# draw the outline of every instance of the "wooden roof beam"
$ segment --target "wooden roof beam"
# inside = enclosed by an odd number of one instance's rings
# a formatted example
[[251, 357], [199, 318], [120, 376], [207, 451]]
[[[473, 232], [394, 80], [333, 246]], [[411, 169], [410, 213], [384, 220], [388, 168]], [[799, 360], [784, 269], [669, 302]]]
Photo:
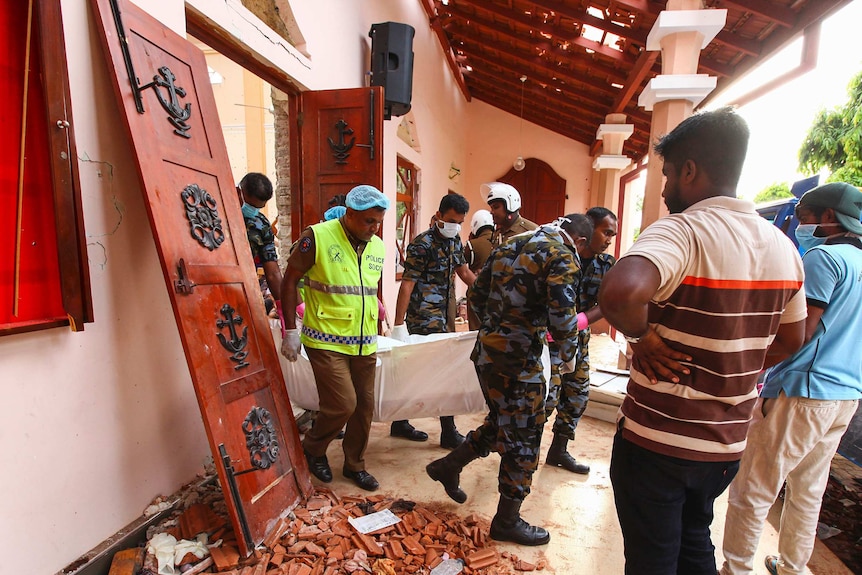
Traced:
[[[562, 97], [564, 105], [570, 106], [576, 110], [583, 109], [602, 120], [611, 111], [604, 102], [586, 98], [581, 94], [566, 90], [556, 95], [549, 93], [556, 87], [551, 83], [545, 82], [543, 77], [530, 76], [526, 94], [534, 94], [551, 100]], [[521, 85], [519, 81], [506, 79], [498, 73], [487, 71], [480, 68], [474, 68], [467, 78], [468, 84], [474, 78], [479, 77], [503, 84], [510, 87], [516, 93], [520, 91]], [[650, 123], [650, 116], [645, 112], [632, 115], [633, 120], [637, 120], [647, 125]], [[547, 84], [548, 88], [541, 88], [540, 83]]]
[[585, 10], [578, 9], [572, 6], [566, 6], [561, 3], [548, 0], [531, 0], [532, 4], [549, 11], [552, 11], [559, 15], [596, 28], [608, 33], [611, 33], [636, 43], [643, 47], [646, 43], [648, 31], [643, 31], [615, 24], [611, 21], [596, 17], [590, 14]]
[[471, 101], [471, 95], [468, 89], [460, 66], [457, 62], [452, 48], [434, 9], [433, 0], [419, 0], [427, 15], [430, 27], [434, 30], [446, 59], [448, 65], [459, 88], [467, 101]]
[[[484, 10], [539, 32], [551, 35], [560, 41], [564, 41], [593, 51], [612, 60], [632, 64], [634, 60], [622, 52], [586, 38], [580, 35], [580, 30], [567, 30], [560, 25], [538, 24], [525, 16], [511, 13], [500, 6], [493, 4], [481, 7]], [[446, 9], [453, 17], [463, 20], [468, 20], [472, 23], [524, 43], [534, 43], [539, 39], [534, 37], [527, 37], [515, 34], [505, 25], [472, 14], [451, 3]], [[574, 52], [556, 50], [555, 53], [564, 56], [589, 58], [591, 56]]]
[[[597, 88], [575, 78], [565, 78], [554, 71], [544, 71], [550, 75], [545, 76], [536, 68], [534, 63], [532, 68], [523, 71], [530, 79], [554, 88], [559, 88], [565, 92], [576, 94], [579, 98], [595, 104], [600, 107], [605, 108], [608, 104], [608, 100], [590, 90]], [[515, 74], [516, 68], [500, 59], [491, 56], [471, 53], [468, 57], [489, 63], [501, 69], [512, 70], [512, 77], [518, 77], [523, 74]], [[553, 79], [553, 75], [563, 79], [569, 83], [562, 85]], [[602, 90], [608, 98], [617, 95], [609, 90]], [[474, 62], [473, 69], [478, 69]]]
[[[582, 69], [572, 69], [562, 66], [554, 66], [531, 49], [528, 55], [501, 42], [475, 38], [475, 34], [471, 35], [461, 28], [446, 27], [448, 32], [459, 37], [458, 39], [466, 44], [475, 42], [479, 43], [474, 51], [478, 51], [490, 49], [506, 55], [532, 66], [542, 68], [555, 75], [569, 79], [574, 83], [581, 83], [609, 93], [615, 96], [617, 92], [611, 91], [611, 87], [605, 88], [600, 84], [609, 84], [613, 82], [621, 84], [625, 81], [625, 75], [619, 70], [609, 68], [592, 61], [585, 62]], [[577, 78], [574, 74], [583, 74], [583, 79]], [[592, 82], [599, 82], [599, 86], [594, 86]]]
[[795, 26], [797, 19], [797, 14], [790, 9], [779, 5], [762, 0], [723, 0], [723, 3], [737, 8], [745, 12], [750, 12], [768, 19], [786, 28], [791, 28]]
[[[524, 118], [533, 123], [538, 123], [532, 119], [528, 119], [528, 114], [533, 115], [533, 111], [537, 110], [541, 111], [539, 117], [544, 118], [553, 117], [566, 123], [574, 130], [581, 132], [586, 137], [591, 133], [590, 141], [594, 140], [596, 131], [604, 121], [604, 116], [591, 116], [588, 121], [579, 112], [561, 108], [553, 102], [542, 101], [538, 102], [530, 101], [531, 107], [524, 107]], [[482, 80], [473, 88], [479, 99], [479, 93], [493, 94], [500, 102], [508, 102], [508, 106], [496, 106], [501, 109], [519, 117], [518, 100], [512, 98], [508, 92], [501, 91], [492, 81]], [[641, 147], [646, 147], [648, 143], [649, 126], [647, 123], [645, 131], [643, 125], [637, 127], [630, 139]]]
[[853, 0], [822, 0], [808, 4], [798, 13], [796, 25], [792, 28], [778, 28], [763, 41], [760, 59], [747, 58], [735, 67], [733, 76], [719, 79], [717, 87], [701, 104], [700, 108], [730, 85], [766, 59], [777, 52], [792, 41], [810, 25], [815, 22], [822, 20], [846, 5]]

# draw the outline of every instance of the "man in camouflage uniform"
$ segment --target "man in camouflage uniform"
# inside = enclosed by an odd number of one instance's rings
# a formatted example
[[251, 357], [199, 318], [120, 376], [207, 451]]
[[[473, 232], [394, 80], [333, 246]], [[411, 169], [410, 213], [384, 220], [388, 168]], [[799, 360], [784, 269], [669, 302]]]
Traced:
[[[396, 307], [392, 337], [404, 341], [412, 334], [428, 335], [455, 331], [456, 305], [455, 278], [456, 273], [469, 287], [476, 278], [465, 263], [460, 235], [460, 227], [469, 209], [469, 203], [462, 195], [449, 193], [442, 198], [430, 229], [417, 235], [407, 246], [403, 272]], [[440, 445], [445, 448], [453, 449], [464, 441], [464, 436], [457, 431], [453, 416], [442, 416]], [[390, 435], [417, 441], [427, 441], [427, 434], [414, 428], [407, 420], [392, 421]]]
[[546, 331], [550, 332], [559, 344], [561, 357], [573, 366], [578, 344], [576, 315], [578, 271], [574, 251], [592, 235], [592, 225], [584, 215], [573, 214], [563, 219], [558, 226], [543, 226], [531, 234], [520, 234], [494, 251], [474, 283], [469, 300], [481, 321], [472, 358], [489, 411], [482, 425], [470, 433], [464, 443], [445, 457], [429, 464], [425, 469], [431, 478], [442, 483], [448, 495], [459, 504], [468, 498], [459, 485], [459, 475], [464, 466], [476, 458], [486, 456], [494, 449], [501, 457], [498, 477], [499, 503], [490, 528], [492, 539], [528, 545], [545, 545], [551, 537], [544, 528], [529, 525], [520, 516], [520, 506], [530, 491], [532, 476], [538, 464], [538, 455], [545, 416], [544, 406], [545, 386], [541, 357]]
[[247, 237], [250, 245], [256, 269], [263, 271], [265, 282], [260, 282], [263, 293], [270, 292], [280, 309], [280, 290], [282, 278], [282, 274], [278, 264], [278, 256], [275, 244], [275, 237], [270, 223], [264, 214], [260, 211], [273, 196], [273, 186], [268, 177], [264, 174], [252, 172], [245, 175], [240, 182], [238, 188], [243, 199], [242, 210], [246, 226]]
[[578, 296], [579, 348], [575, 371], [564, 375], [560, 373], [560, 363], [556, 343], [550, 343], [551, 359], [551, 383], [546, 406], [546, 415], [549, 420], [556, 407], [557, 413], [553, 428], [554, 437], [546, 459], [546, 464], [557, 466], [572, 472], [582, 474], [589, 474], [589, 465], [579, 462], [566, 451], [567, 441], [574, 440], [576, 427], [587, 406], [590, 381], [589, 345], [590, 335], [589, 325], [603, 317], [597, 302], [598, 293], [603, 276], [617, 260], [606, 252], [617, 232], [617, 217], [609, 210], [602, 207], [593, 207], [585, 213], [593, 223], [594, 229], [590, 242], [579, 249], [581, 273]]

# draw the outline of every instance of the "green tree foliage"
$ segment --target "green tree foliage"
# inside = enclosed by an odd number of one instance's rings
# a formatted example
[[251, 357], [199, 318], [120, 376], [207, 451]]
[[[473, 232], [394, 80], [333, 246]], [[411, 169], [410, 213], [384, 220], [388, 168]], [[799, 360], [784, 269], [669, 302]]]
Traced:
[[832, 110], [820, 110], [805, 138], [799, 152], [799, 169], [805, 173], [813, 174], [818, 172], [825, 166], [832, 173], [826, 181], [843, 181], [862, 187], [862, 71], [851, 80], [848, 89], [848, 101]]
[[754, 198], [754, 203], [758, 204], [780, 199], [793, 197], [789, 186], [785, 181], [780, 183], [774, 183], [760, 191]]

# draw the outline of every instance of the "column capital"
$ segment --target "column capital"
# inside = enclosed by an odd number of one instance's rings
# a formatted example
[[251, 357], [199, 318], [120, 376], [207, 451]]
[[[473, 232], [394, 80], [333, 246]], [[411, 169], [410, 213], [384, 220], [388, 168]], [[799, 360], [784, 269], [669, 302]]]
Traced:
[[689, 100], [695, 107], [710, 93], [715, 89], [718, 78], [704, 74], [675, 74], [671, 75], [660, 75], [651, 79], [638, 98], [638, 105], [651, 112], [656, 103], [669, 100]]
[[619, 135], [623, 136], [623, 140], [628, 139], [633, 134], [634, 128], [634, 124], [600, 124], [596, 134], [596, 140], [603, 140], [605, 135]]
[[592, 166], [594, 170], [602, 170], [606, 169], [621, 170], [627, 167], [631, 164], [631, 159], [626, 156], [622, 155], [603, 154], [595, 158]]
[[659, 13], [654, 25], [647, 37], [646, 49], [650, 51], [662, 50], [661, 40], [667, 36], [684, 32], [700, 32], [703, 36], [701, 49], [705, 48], [723, 28], [726, 22], [727, 9], [705, 9], [703, 10], [665, 10]]

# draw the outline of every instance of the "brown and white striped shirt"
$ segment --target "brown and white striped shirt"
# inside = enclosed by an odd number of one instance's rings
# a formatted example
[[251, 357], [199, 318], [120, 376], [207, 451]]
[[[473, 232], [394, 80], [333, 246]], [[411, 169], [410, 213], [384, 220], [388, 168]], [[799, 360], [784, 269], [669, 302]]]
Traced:
[[679, 384], [661, 380], [654, 386], [634, 366], [619, 417], [624, 418], [623, 436], [634, 443], [661, 454], [696, 461], [730, 461], [740, 459], [756, 397], [755, 384], [767, 351], [781, 323], [794, 323], [806, 318], [802, 262], [791, 240], [757, 214], [751, 202], [722, 196], [703, 200], [681, 213], [664, 217], [647, 228], [624, 257], [641, 256], [652, 262], [660, 272], [661, 284], [649, 306], [649, 323], [670, 347], [691, 356], [690, 375], [679, 375]]

